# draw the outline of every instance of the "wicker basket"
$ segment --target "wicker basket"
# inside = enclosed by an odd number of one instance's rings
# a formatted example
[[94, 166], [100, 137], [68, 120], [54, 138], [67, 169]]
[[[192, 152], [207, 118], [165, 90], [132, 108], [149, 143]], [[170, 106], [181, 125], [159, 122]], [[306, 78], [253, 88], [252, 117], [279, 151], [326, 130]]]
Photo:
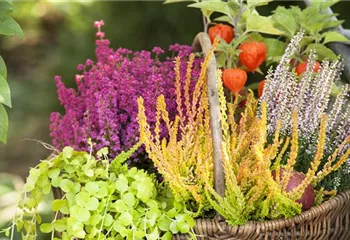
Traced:
[[[238, 226], [229, 226], [224, 220], [210, 219], [197, 219], [194, 231], [198, 239], [203, 240], [261, 240], [297, 240], [301, 239], [324, 240], [332, 239], [343, 240], [350, 240], [350, 190], [340, 194], [316, 207], [314, 207], [307, 211], [303, 212], [299, 215], [292, 218], [258, 222], [249, 222], [244, 225]], [[221, 161], [220, 143], [221, 141], [221, 130], [218, 121], [220, 111], [214, 106], [218, 106], [218, 100], [216, 83], [216, 63], [214, 57], [212, 57], [207, 70], [208, 79], [209, 99], [211, 119], [211, 125], [214, 142], [214, 186], [219, 195], [223, 195], [225, 186], [224, 181], [224, 173]], [[206, 55], [211, 47], [209, 36], [205, 33], [199, 33], [196, 37], [192, 46], [195, 51], [202, 51]], [[63, 193], [58, 189], [53, 187], [53, 192], [55, 199], [62, 199]], [[173, 240], [183, 240], [188, 239], [188, 235], [174, 235]], [[58, 219], [64, 217], [59, 214]], [[59, 238], [60, 234], [57, 233]]]
[[[350, 191], [346, 191], [323, 203], [320, 206], [314, 207], [309, 210], [304, 212], [299, 215], [289, 219], [283, 219], [260, 222], [249, 222], [245, 225], [233, 227], [224, 222], [220, 222], [213, 220], [198, 219], [196, 222], [195, 232], [200, 240], [214, 239], [229, 240], [265, 240], [269, 239], [280, 240], [290, 240], [303, 239], [324, 240], [329, 239], [350, 240]], [[184, 235], [177, 235], [172, 238], [175, 240], [184, 240], [188, 237]]]
[[[288, 219], [282, 219], [258, 222], [252, 221], [240, 226], [230, 226], [224, 221], [205, 219], [197, 219], [194, 231], [197, 236], [197, 239], [201, 239], [250, 240], [264, 239], [285, 240], [310, 239], [317, 240], [335, 239], [340, 240], [350, 240], [350, 190], [340, 194], [316, 207], [314, 207], [307, 211], [303, 212], [299, 215]], [[211, 92], [209, 100], [211, 115], [211, 126], [213, 134], [213, 140], [214, 150], [220, 149], [214, 145], [220, 146], [221, 139], [220, 128], [215, 122], [220, 113], [213, 107], [212, 102], [215, 105], [217, 89], [215, 85], [216, 77], [216, 60], [210, 62], [207, 70], [208, 80], [208, 90]], [[214, 152], [214, 180], [215, 190], [222, 196], [224, 192], [224, 174], [221, 161], [220, 152]], [[192, 46], [195, 51], [202, 51], [206, 56], [211, 46], [208, 35], [205, 33], [199, 33], [196, 37]], [[184, 240], [189, 237], [185, 235], [174, 235], [173, 240]]]

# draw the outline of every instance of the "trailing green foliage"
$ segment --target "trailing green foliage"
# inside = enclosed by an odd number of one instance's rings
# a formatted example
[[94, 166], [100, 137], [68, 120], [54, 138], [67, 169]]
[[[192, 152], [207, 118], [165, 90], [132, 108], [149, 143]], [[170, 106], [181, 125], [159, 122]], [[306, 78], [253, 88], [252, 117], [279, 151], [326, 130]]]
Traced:
[[[48, 160], [44, 160], [36, 167], [31, 169], [24, 188], [19, 205], [19, 213], [15, 218], [11, 227], [6, 230], [7, 235], [13, 236], [15, 226], [22, 234], [22, 239], [35, 239], [37, 234], [37, 225], [40, 224], [40, 231], [44, 233], [51, 233], [51, 239], [60, 239], [55, 236], [55, 232], [61, 233], [61, 239], [150, 239], [171, 239], [173, 233], [190, 233], [195, 224], [193, 219], [184, 210], [184, 206], [180, 203], [175, 201], [167, 185], [158, 183], [154, 175], [149, 175], [145, 171], [134, 168], [128, 169], [124, 162], [138, 149], [138, 145], [128, 151], [120, 154], [111, 162], [106, 158], [108, 151], [102, 148], [98, 153], [99, 159], [95, 159], [90, 153], [74, 151], [71, 147], [65, 147], [60, 154]], [[37, 213], [39, 205], [42, 201], [44, 196], [50, 194], [52, 188], [58, 188], [63, 194], [63, 198], [52, 201], [52, 211], [56, 212], [53, 221], [48, 223], [42, 223], [41, 216]]]
[[[7, 76], [7, 69], [4, 60], [0, 55], [0, 142], [6, 143], [7, 141], [8, 117], [5, 109], [3, 105], [11, 107], [11, 103], [10, 90], [8, 84], [6, 80]], [[10, 1], [0, 1], [0, 34], [5, 35], [16, 35], [22, 38], [24, 38], [23, 32], [18, 24], [9, 14], [14, 10]]]

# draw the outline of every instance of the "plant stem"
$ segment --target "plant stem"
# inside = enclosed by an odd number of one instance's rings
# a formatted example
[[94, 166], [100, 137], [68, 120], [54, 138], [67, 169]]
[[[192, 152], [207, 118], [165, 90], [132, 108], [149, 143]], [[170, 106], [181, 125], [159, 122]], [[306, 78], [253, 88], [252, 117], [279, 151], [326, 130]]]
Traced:
[[208, 24], [207, 17], [203, 14], [205, 13], [202, 13], [202, 17], [204, 29], [204, 32], [207, 33], [208, 31]]

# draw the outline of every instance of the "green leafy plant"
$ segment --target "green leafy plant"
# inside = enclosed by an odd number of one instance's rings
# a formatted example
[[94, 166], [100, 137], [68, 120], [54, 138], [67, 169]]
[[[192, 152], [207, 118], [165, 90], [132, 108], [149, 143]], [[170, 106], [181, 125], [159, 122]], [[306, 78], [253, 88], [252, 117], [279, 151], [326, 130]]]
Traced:
[[[299, 51], [295, 54], [293, 62], [294, 66], [298, 68], [298, 74], [305, 71], [308, 56], [311, 50], [315, 50], [320, 60], [327, 58], [333, 60], [337, 58], [336, 54], [326, 46], [331, 42], [350, 42], [347, 38], [332, 29], [339, 26], [343, 21], [335, 20], [332, 18], [337, 14], [328, 14], [325, 9], [334, 5], [339, 0], [325, 1], [312, 1], [313, 4], [301, 10], [297, 5], [287, 8], [280, 6], [268, 16], [263, 16], [258, 13], [258, 7], [266, 5], [272, 0], [233, 0], [223, 1], [213, 0], [203, 1], [195, 0], [187, 6], [200, 9], [203, 14], [204, 31], [209, 33], [212, 40], [210, 28], [215, 28], [222, 23], [232, 27], [234, 31], [234, 38], [229, 43], [225, 37], [220, 35], [218, 31], [212, 31], [227, 41], [221, 41], [216, 50], [216, 59], [218, 68], [231, 69], [241, 68], [249, 72], [254, 71], [262, 73], [260, 66], [263, 61], [268, 65], [278, 63], [292, 37], [299, 31], [304, 30], [305, 34], [301, 43]], [[257, 89], [258, 85], [253, 83], [247, 87], [251, 89]], [[164, 3], [174, 3], [179, 1], [168, 0]]]
[[[40, 224], [40, 231], [44, 233], [51, 233], [51, 239], [60, 239], [54, 236], [56, 231], [62, 239], [171, 239], [173, 233], [190, 233], [195, 221], [189, 215], [185, 213], [183, 204], [175, 201], [169, 189], [165, 183], [159, 185], [154, 175], [149, 175], [145, 171], [134, 168], [128, 169], [124, 162], [139, 148], [138, 144], [127, 152], [122, 152], [111, 162], [107, 159], [108, 149], [101, 149], [98, 153], [99, 159], [95, 159], [90, 153], [74, 151], [71, 147], [65, 147], [61, 153], [48, 160], [41, 161], [36, 167], [31, 169], [19, 203], [19, 214], [14, 218], [13, 225], [6, 230], [7, 235], [13, 236], [15, 228], [22, 233], [22, 239], [35, 239], [37, 234], [37, 225]], [[52, 222], [42, 223], [41, 217], [38, 213], [38, 208], [44, 196], [50, 194], [52, 188], [61, 192], [62, 197], [53, 201], [51, 207], [55, 213]]]
[[[4, 60], [0, 55], [0, 141], [6, 144], [7, 140], [8, 122], [8, 118], [7, 113], [3, 105], [11, 107], [11, 96], [9, 87], [7, 81], [7, 69]], [[5, 35], [16, 35], [22, 38], [24, 38], [23, 32], [18, 24], [9, 14], [14, 10], [12, 6], [11, 1], [0, 1], [0, 34]]]

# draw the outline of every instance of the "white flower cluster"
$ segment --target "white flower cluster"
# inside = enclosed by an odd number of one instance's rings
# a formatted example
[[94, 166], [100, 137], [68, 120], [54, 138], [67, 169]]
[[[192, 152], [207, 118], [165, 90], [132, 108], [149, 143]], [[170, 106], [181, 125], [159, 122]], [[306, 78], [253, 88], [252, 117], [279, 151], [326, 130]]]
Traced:
[[297, 110], [299, 119], [299, 134], [305, 145], [307, 153], [313, 153], [317, 143], [317, 137], [322, 115], [328, 112], [327, 139], [326, 151], [332, 152], [350, 133], [350, 109], [348, 106], [350, 89], [349, 85], [345, 85], [335, 99], [331, 96], [331, 92], [334, 82], [339, 81], [343, 66], [341, 60], [331, 62], [326, 60], [322, 62], [321, 69], [317, 72], [313, 71], [316, 56], [314, 52], [310, 52], [306, 71], [301, 78], [292, 70], [291, 59], [295, 54], [303, 37], [303, 32], [299, 32], [291, 41], [286, 50], [278, 66], [274, 71], [270, 70], [267, 75], [263, 93], [260, 101], [266, 101], [268, 108], [268, 117], [269, 121], [268, 130], [269, 135], [273, 135], [276, 129], [278, 120], [282, 120], [282, 126], [281, 133], [286, 135], [290, 134], [292, 125], [292, 112]]

